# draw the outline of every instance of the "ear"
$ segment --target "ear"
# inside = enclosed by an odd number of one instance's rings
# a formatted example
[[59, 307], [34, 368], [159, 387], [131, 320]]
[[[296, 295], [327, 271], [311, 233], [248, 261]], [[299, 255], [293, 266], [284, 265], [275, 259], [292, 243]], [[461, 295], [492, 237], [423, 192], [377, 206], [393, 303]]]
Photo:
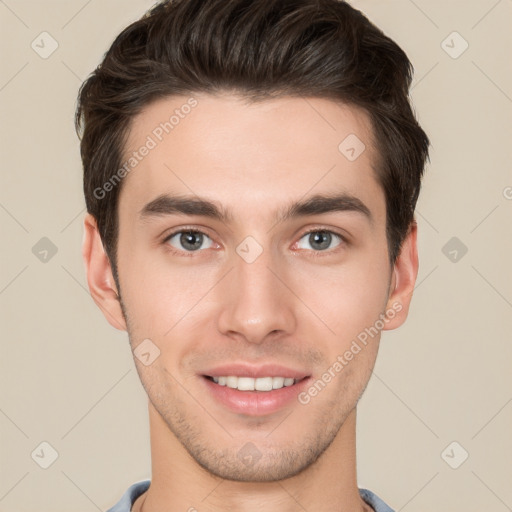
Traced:
[[408, 315], [409, 307], [412, 297], [417, 276], [419, 265], [417, 247], [417, 224], [415, 220], [411, 224], [407, 235], [401, 247], [399, 255], [394, 265], [388, 300], [386, 307], [387, 319], [383, 330], [391, 330], [396, 328], [404, 323]]
[[96, 220], [91, 214], [87, 214], [84, 220], [84, 234], [82, 246], [82, 254], [86, 269], [87, 280], [91, 296], [110, 324], [117, 329], [127, 331], [126, 324], [119, 299], [117, 287], [114, 280], [109, 259], [103, 247]]

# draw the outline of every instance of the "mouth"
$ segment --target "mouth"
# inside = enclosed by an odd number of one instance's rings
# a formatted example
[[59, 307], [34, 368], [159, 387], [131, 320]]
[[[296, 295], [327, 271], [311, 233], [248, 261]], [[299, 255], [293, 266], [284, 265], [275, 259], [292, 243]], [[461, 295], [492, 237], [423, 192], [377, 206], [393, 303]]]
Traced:
[[232, 412], [245, 416], [259, 417], [272, 414], [293, 406], [299, 405], [298, 396], [309, 384], [312, 379], [311, 375], [276, 366], [269, 365], [265, 368], [256, 369], [244, 366], [219, 368], [200, 375], [201, 379], [205, 386], [205, 393], [218, 405]]

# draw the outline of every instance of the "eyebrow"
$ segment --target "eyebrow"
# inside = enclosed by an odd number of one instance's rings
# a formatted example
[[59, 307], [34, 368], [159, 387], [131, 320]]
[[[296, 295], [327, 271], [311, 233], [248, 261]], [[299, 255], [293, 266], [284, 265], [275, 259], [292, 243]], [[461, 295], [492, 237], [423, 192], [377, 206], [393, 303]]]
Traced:
[[[220, 221], [228, 224], [233, 218], [232, 214], [226, 209], [208, 200], [195, 196], [188, 196], [163, 194], [145, 205], [139, 212], [140, 219], [145, 220], [175, 214], [202, 216]], [[293, 203], [277, 214], [277, 222], [282, 222], [290, 219], [336, 212], [353, 212], [361, 214], [372, 224], [373, 218], [369, 208], [358, 197], [345, 193], [333, 195], [315, 195], [303, 200]]]

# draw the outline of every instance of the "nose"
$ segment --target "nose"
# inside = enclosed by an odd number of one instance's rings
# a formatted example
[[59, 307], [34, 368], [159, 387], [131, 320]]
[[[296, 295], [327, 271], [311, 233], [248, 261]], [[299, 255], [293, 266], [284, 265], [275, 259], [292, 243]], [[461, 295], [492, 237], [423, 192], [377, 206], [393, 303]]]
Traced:
[[219, 292], [223, 295], [220, 299], [221, 309], [218, 318], [218, 329], [225, 335], [235, 338], [239, 338], [254, 344], [260, 344], [270, 337], [285, 333], [289, 334], [293, 332], [296, 326], [295, 305], [295, 297], [286, 284], [286, 274], [285, 269], [279, 268], [265, 250], [255, 261], [249, 263], [235, 253], [234, 258], [234, 268], [225, 281], [223, 288]]

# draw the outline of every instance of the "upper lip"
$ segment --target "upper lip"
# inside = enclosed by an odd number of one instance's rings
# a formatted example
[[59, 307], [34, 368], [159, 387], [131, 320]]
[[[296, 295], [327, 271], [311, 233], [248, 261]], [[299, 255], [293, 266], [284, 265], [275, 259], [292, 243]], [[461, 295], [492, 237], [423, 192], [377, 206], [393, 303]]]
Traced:
[[297, 370], [277, 364], [249, 365], [251, 364], [225, 364], [202, 372], [203, 375], [211, 377], [227, 376], [248, 377], [254, 378], [267, 377], [278, 377], [291, 378], [299, 380], [309, 376], [307, 372], [301, 370]]

